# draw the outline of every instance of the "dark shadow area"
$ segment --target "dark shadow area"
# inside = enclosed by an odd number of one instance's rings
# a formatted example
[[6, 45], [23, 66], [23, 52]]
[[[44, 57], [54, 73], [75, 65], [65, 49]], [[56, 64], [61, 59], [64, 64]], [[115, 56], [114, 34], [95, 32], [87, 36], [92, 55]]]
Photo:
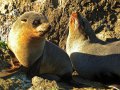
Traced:
[[54, 7], [55, 8], [59, 7], [58, 6], [58, 0], [52, 0], [52, 4]]
[[[106, 84], [120, 84], [120, 74], [119, 76], [120, 72], [119, 70], [120, 68], [120, 62], [119, 57], [120, 59], [120, 54], [114, 54], [101, 56], [97, 55], [92, 55], [83, 53], [75, 52], [73, 53], [72, 53], [70, 57], [73, 63], [73, 64], [78, 71], [79, 67], [79, 66], [83, 68], [87, 68], [85, 70], [89, 69], [93, 71], [91, 72], [96, 71], [95, 72], [91, 78], [89, 78], [90, 80], [100, 82]], [[98, 70], [96, 74], [96, 72], [97, 68], [99, 71]], [[80, 69], [79, 72], [80, 74]], [[90, 72], [92, 71], [88, 71]], [[88, 74], [89, 76], [89, 73]]]
[[[111, 30], [109, 31], [113, 31], [114, 26], [114, 23], [115, 24], [117, 20], [117, 16], [116, 16], [118, 13], [119, 12], [114, 9], [119, 8], [119, 2], [110, 3], [109, 1], [109, 3], [106, 1], [103, 2], [102, 0], [93, 0], [89, 1], [82, 1], [81, 4], [86, 8], [87, 8], [86, 12], [85, 10], [86, 17], [90, 22], [91, 20], [91, 24], [95, 24], [95, 23], [100, 21], [100, 20], [104, 21], [100, 24], [103, 24], [99, 26], [95, 31], [96, 34], [102, 31], [105, 26], [106, 28], [106, 22], [108, 26], [110, 24], [110, 22], [113, 26], [112, 25], [109, 29]], [[93, 7], [93, 10], [88, 9], [91, 8], [90, 7], [90, 5], [92, 9]], [[91, 6], [92, 5], [94, 6]]]
[[107, 38], [106, 41], [107, 42], [111, 43], [112, 42], [119, 41], [120, 39], [114, 38]]

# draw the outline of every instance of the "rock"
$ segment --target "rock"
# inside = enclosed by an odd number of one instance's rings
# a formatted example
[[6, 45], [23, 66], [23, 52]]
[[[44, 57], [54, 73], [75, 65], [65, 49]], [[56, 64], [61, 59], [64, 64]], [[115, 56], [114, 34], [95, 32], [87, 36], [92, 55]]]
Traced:
[[41, 78], [41, 77], [36, 76], [32, 78], [32, 82], [33, 86], [27, 90], [53, 90], [51, 89], [56, 90], [60, 87], [58, 87], [56, 82], [54, 81], [50, 81], [46, 79]]
[[[49, 22], [50, 22], [52, 27], [50, 31], [47, 35], [46, 38], [62, 48], [63, 49], [65, 50], [66, 36], [67, 38], [68, 30], [68, 23], [69, 17], [72, 11], [76, 11], [76, 10], [82, 14], [85, 18], [87, 18], [96, 34], [98, 38], [104, 41], [115, 41], [116, 39], [120, 39], [120, 22], [119, 4], [119, 0], [75, 0], [5, 0], [0, 0], [0, 40], [8, 42], [7, 41], [7, 36], [11, 28], [11, 26], [16, 19], [22, 14], [27, 11], [35, 11], [40, 12], [44, 14], [48, 17]], [[57, 87], [56, 82], [46, 81], [39, 77], [36, 78], [32, 80], [33, 84], [34, 85], [30, 88], [31, 83], [25, 79], [20, 79], [20, 81], [17, 77], [17, 82], [21, 82], [21, 84], [19, 83], [15, 84], [13, 83], [15, 79], [13, 79], [13, 82], [5, 85], [9, 85], [5, 87], [7, 88], [6, 89], [10, 88], [9, 84], [11, 85], [15, 85], [16, 89], [16, 90], [29, 88], [33, 90], [33, 89], [37, 90], [37, 87], [41, 90], [45, 89], [44, 85], [43, 88], [41, 83], [40, 85], [33, 83], [35, 82], [40, 83], [40, 82], [44, 83], [45, 81], [47, 87], [50, 88], [52, 83], [54, 83], [53, 85], [56, 89]], [[5, 89], [4, 85], [2, 83], [8, 82], [3, 80], [5, 79], [3, 79], [1, 80], [4, 82], [0, 83], [0, 89]], [[25, 78], [25, 76], [22, 77], [20, 74], [20, 77]], [[0, 55], [0, 57], [3, 57], [3, 55]], [[3, 60], [6, 60], [4, 57]], [[1, 59], [0, 62], [2, 62]], [[7, 63], [5, 62], [4, 62], [5, 64]], [[1, 64], [0, 66], [1, 68]], [[28, 84], [28, 88], [27, 86]]]
[[25, 90], [31, 87], [31, 82], [26, 82], [27, 78], [26, 80], [21, 79], [26, 77], [25, 73], [21, 72], [22, 73], [16, 73], [15, 75], [5, 79], [1, 79], [0, 77], [0, 90]]
[[[66, 39], [68, 32], [68, 23], [69, 15], [70, 15], [72, 11], [78, 10], [81, 14], [89, 20], [94, 31], [98, 33], [95, 34], [99, 34], [98, 37], [99, 38], [103, 40], [107, 40], [107, 38], [111, 39], [109, 38], [117, 37], [117, 39], [119, 35], [117, 31], [116, 35], [113, 34], [113, 36], [109, 35], [108, 34], [110, 34], [117, 29], [115, 28], [118, 22], [117, 23], [117, 19], [119, 19], [119, 7], [118, 9], [119, 2], [118, 0], [114, 1], [115, 0], [110, 1], [106, 1], [102, 0], [100, 1], [86, 0], [88, 1], [80, 0], [27, 0], [19, 1], [21, 0], [15, 1], [17, 0], [11, 1], [13, 0], [10, 0], [2, 2], [0, 10], [3, 11], [0, 13], [5, 15], [1, 17], [6, 19], [0, 22], [3, 24], [1, 28], [0, 26], [0, 33], [2, 30], [2, 35], [1, 33], [0, 38], [4, 41], [6, 41], [7, 36], [4, 34], [7, 34], [9, 31], [12, 24], [16, 18], [23, 13], [27, 11], [31, 11], [31, 10], [44, 13], [48, 18], [52, 26], [52, 28], [48, 34], [47, 37], [47, 39], [58, 45], [64, 49], [65, 51], [65, 45]], [[5, 25], [5, 21], [6, 23], [8, 20], [8, 16], [11, 17], [10, 21], [8, 22], [12, 23], [9, 25]], [[107, 32], [107, 36], [101, 32], [107, 31]], [[119, 26], [118, 27], [119, 29]]]

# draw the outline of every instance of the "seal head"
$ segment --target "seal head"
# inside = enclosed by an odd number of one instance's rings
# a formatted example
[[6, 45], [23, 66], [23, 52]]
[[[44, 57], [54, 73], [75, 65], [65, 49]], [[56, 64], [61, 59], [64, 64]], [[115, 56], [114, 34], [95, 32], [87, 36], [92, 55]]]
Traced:
[[48, 33], [49, 29], [50, 26], [46, 17], [42, 14], [40, 14], [36, 12], [30, 11], [32, 12], [27, 12], [20, 16], [15, 22], [12, 27], [12, 28], [9, 33], [8, 40], [8, 45], [11, 50], [15, 55], [19, 61], [23, 66], [28, 67], [32, 65], [41, 55], [43, 51], [45, 42], [45, 37], [44, 37], [47, 31]]

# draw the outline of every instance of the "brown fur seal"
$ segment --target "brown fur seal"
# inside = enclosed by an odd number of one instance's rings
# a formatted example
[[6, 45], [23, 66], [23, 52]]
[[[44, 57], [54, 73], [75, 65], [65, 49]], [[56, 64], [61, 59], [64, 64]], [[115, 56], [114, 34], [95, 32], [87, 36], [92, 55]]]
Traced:
[[[13, 25], [8, 37], [8, 45], [11, 50], [15, 55], [19, 61], [24, 67], [28, 67], [29, 69], [29, 74], [33, 76], [37, 75], [46, 74], [50, 74], [55, 75], [66, 78], [69, 77], [67, 78], [71, 77], [72, 73], [72, 67], [71, 62], [68, 55], [61, 49], [57, 46], [50, 42], [45, 40], [45, 36], [46, 32], [48, 32], [50, 26], [46, 17], [42, 14], [40, 14], [36, 12], [30, 11], [31, 12], [27, 12], [20, 16]], [[67, 77], [64, 77], [65, 76]]]
[[95, 40], [92, 40], [90, 35], [89, 32], [90, 25], [86, 19], [81, 17], [78, 13], [75, 12], [71, 14], [69, 21], [69, 34], [67, 39], [66, 48], [67, 52], [69, 55], [75, 69], [79, 74], [80, 77], [91, 80], [98, 81], [108, 84], [113, 83], [120, 83], [120, 41], [118, 41], [106, 44], [103, 44], [96, 42], [96, 38]]

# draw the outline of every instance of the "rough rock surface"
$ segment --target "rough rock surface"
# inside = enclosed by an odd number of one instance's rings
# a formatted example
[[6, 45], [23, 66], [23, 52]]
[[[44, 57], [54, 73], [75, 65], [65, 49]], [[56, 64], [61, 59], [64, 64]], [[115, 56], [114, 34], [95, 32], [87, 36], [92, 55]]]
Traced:
[[0, 6], [0, 36], [1, 40], [6, 41], [6, 38], [8, 34], [12, 24], [17, 18], [20, 15], [27, 11], [35, 11], [43, 13], [47, 16], [50, 22], [51, 22], [52, 28], [48, 34], [47, 38], [54, 43], [65, 49], [65, 45], [66, 39], [68, 32], [68, 23], [69, 17], [72, 11], [78, 11], [86, 18], [87, 18], [96, 34], [98, 37], [99, 38], [105, 41], [112, 41], [120, 38], [119, 31], [120, 33], [120, 11], [119, 7], [120, 5], [120, 1], [118, 0], [21, 0], [7, 0], [9, 1], [0, 0], [1, 1], [3, 1], [0, 4], [1, 8]]
[[[5, 41], [7, 41], [7, 37], [13, 23], [20, 15], [27, 11], [35, 11], [43, 13], [48, 17], [50, 24], [51, 22], [52, 27], [46, 38], [51, 41], [65, 50], [65, 45], [66, 39], [68, 32], [68, 23], [69, 17], [72, 11], [76, 11], [80, 12], [83, 17], [87, 18], [92, 27], [96, 34], [99, 39], [109, 42], [114, 41], [120, 38], [120, 7], [120, 0], [0, 0], [0, 40]], [[12, 77], [10, 77], [6, 79], [0, 79], [0, 90], [4, 89], [5, 90], [9, 90], [7, 89], [14, 90], [16, 87], [16, 90], [21, 89], [26, 90], [31, 85], [30, 81], [28, 84], [27, 80], [28, 81], [27, 79], [23, 80], [22, 78], [26, 77], [24, 73], [20, 74], [22, 73], [19, 74], [15, 74], [13, 77], [15, 77], [15, 79], [11, 79]], [[5, 62], [8, 61], [9, 61], [10, 56], [8, 54], [5, 50], [2, 50], [0, 49], [0, 70], [4, 68], [5, 67], [10, 66]], [[34, 83], [30, 90], [33, 88], [34, 88]], [[25, 85], [26, 85], [29, 84], [28, 87], [24, 86]], [[48, 84], [49, 86], [49, 82], [46, 81]], [[1, 64], [2, 63], [4, 63], [4, 67], [3, 64]], [[57, 84], [53, 82], [55, 85]], [[13, 87], [11, 86], [15, 86], [15, 88]], [[38, 80], [40, 79], [38, 78], [37, 78]], [[6, 60], [6, 61], [2, 61], [5, 60]], [[45, 89], [40, 89], [43, 90]], [[1, 49], [1, 45], [0, 47]]]

